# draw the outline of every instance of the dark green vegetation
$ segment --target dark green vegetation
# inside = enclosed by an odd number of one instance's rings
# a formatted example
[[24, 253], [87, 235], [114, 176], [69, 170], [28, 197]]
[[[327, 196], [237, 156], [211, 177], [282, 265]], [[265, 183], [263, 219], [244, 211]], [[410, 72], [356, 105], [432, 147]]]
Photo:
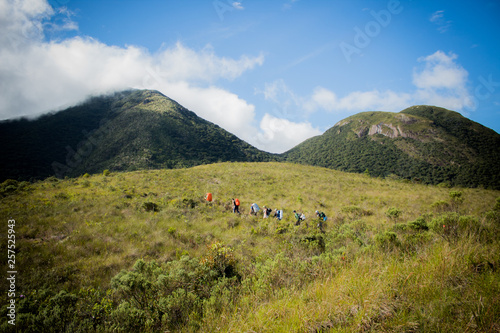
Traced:
[[470, 120], [453, 111], [431, 106], [414, 106], [398, 113], [380, 112], [367, 112], [354, 115], [338, 123], [320, 136], [309, 139], [284, 154], [284, 158], [288, 161], [327, 167], [350, 172], [368, 172], [371, 176], [398, 177], [419, 181], [423, 183], [473, 187], [480, 185], [489, 188], [500, 189], [500, 135], [494, 131]]
[[326, 167], [349, 172], [367, 173], [373, 176], [409, 179], [422, 183], [500, 189], [500, 135], [495, 132], [452, 111], [431, 106], [414, 106], [399, 113], [379, 112], [365, 112], [350, 117], [340, 122], [320, 136], [309, 139], [284, 154], [276, 155], [261, 151], [215, 125], [200, 118], [174, 101], [155, 91], [143, 90], [132, 90], [107, 96], [95, 97], [81, 105], [31, 121], [25, 119], [0, 122], [0, 181], [11, 179], [19, 181], [41, 179], [51, 176], [61, 178], [112, 171], [130, 171], [146, 169], [177, 168], [227, 161], [285, 161]]
[[271, 154], [260, 151], [214, 124], [200, 118], [174, 101], [155, 91], [143, 90], [132, 90], [107, 96], [95, 97], [81, 105], [70, 108], [60, 112], [43, 116], [33, 121], [24, 119], [0, 122], [0, 182], [9, 179], [22, 180], [41, 179], [54, 175], [60, 178], [79, 176], [85, 173], [99, 173], [107, 169], [113, 171], [128, 171], [144, 169], [173, 168], [185, 167], [222, 161], [266, 161], [275, 159]]
[[[361, 332], [499, 332], [500, 322], [500, 191], [475, 188], [447, 188], [341, 172], [324, 168], [284, 163], [221, 163], [174, 170], [148, 170], [125, 173], [111, 172], [62, 180], [53, 177], [33, 184], [11, 181], [1, 184], [0, 216], [4, 218], [0, 231], [6, 240], [8, 218], [15, 219], [16, 251], [16, 331], [22, 332]], [[284, 210], [283, 221], [247, 215], [252, 202]], [[7, 322], [7, 294], [2, 292], [0, 331], [15, 331]], [[325, 212], [328, 217], [322, 233], [316, 229], [315, 209]], [[236, 197], [241, 201], [241, 216], [231, 213], [230, 199]], [[293, 209], [304, 213], [308, 218], [299, 226], [294, 226]], [[213, 193], [214, 201], [209, 204], [202, 199], [207, 192]], [[2, 255], [0, 261], [5, 273], [8, 256]], [[0, 279], [0, 290], [7, 290], [7, 279]]]

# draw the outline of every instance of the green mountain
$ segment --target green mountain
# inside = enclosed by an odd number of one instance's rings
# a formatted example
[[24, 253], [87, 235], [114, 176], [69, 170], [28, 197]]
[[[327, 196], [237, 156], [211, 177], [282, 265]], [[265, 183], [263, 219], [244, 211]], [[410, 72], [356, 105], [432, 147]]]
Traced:
[[214, 124], [203, 119], [157, 91], [143, 90], [131, 90], [110, 95], [92, 98], [84, 103], [57, 113], [45, 115], [35, 120], [22, 119], [0, 122], [0, 156], [0, 180], [11, 179], [22, 180], [42, 178], [50, 176], [69, 177], [81, 175], [85, 173], [100, 173], [107, 169], [113, 171], [126, 171], [156, 168], [172, 168], [185, 167], [222, 161], [266, 161], [275, 159], [274, 155], [259, 150]]
[[368, 172], [371, 176], [398, 177], [434, 184], [445, 183], [452, 185], [474, 187], [480, 185], [496, 189], [500, 189], [500, 135], [494, 131], [468, 119], [455, 112], [442, 108], [430, 106], [413, 106], [398, 113], [384, 112], [365, 112], [357, 114], [340, 121], [322, 135], [309, 139], [283, 154], [284, 158], [288, 161], [321, 166], [351, 172]]
[[191, 167], [196, 165], [228, 161], [285, 161], [321, 166], [351, 172], [366, 172], [374, 176], [410, 179], [432, 184], [444, 183], [470, 187], [482, 186], [500, 189], [500, 134], [451, 111], [433, 106], [414, 106], [398, 113], [384, 112], [365, 112], [354, 115], [339, 122], [322, 135], [309, 139], [281, 155], [276, 155], [261, 151], [214, 124], [203, 119], [157, 91], [145, 90], [130, 90], [114, 94], [92, 98], [81, 104], [56, 113], [45, 115], [35, 120], [19, 119], [0, 122], [0, 179], [31, 180], [55, 176], [60, 178], [111, 171], [128, 171], [148, 169]]

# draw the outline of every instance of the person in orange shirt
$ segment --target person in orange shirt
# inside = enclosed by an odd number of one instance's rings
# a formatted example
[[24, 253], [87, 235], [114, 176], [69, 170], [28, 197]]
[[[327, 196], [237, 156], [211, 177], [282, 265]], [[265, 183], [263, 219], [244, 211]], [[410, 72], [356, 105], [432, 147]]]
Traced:
[[237, 214], [241, 213], [239, 211], [240, 202], [239, 199], [235, 198], [237, 199], [232, 199], [233, 207], [233, 213], [239, 213]]

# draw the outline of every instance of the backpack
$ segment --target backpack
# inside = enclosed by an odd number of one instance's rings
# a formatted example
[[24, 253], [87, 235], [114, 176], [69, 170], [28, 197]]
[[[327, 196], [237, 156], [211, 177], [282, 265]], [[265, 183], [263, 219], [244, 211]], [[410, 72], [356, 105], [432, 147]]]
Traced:
[[240, 202], [239, 199], [236, 198], [234, 201], [236, 206], [240, 206]]

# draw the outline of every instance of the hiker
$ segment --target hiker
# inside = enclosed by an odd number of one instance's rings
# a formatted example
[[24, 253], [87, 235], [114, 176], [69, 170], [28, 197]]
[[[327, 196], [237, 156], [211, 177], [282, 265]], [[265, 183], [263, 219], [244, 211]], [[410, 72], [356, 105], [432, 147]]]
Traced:
[[275, 213], [274, 213], [273, 217], [279, 220], [281, 220], [283, 216], [283, 211], [281, 210], [275, 209]]
[[251, 206], [249, 214], [252, 215], [257, 215], [257, 213], [260, 209], [258, 205], [255, 203], [254, 202]]
[[319, 219], [325, 221], [327, 220], [327, 218], [324, 212], [319, 212], [317, 209], [316, 212], [315, 212]]
[[233, 207], [233, 213], [237, 213], [240, 214], [239, 210], [240, 202], [238, 198], [234, 199], [233, 197], [232, 201]]
[[293, 212], [296, 219], [295, 225], [298, 226], [300, 225], [301, 218], [301, 214], [297, 212], [294, 210]]
[[212, 195], [211, 193], [207, 193], [205, 197], [205, 200], [208, 202], [212, 202]]
[[323, 222], [327, 220], [327, 218], [324, 212], [320, 212], [316, 210], [316, 215], [318, 216], [319, 220], [318, 224], [317, 225], [318, 229], [323, 233], [324, 233], [323, 226]]
[[272, 211], [272, 209], [270, 208], [265, 207], [267, 206], [262, 207], [264, 208], [263, 213], [263, 218], [268, 218], [270, 215]]

